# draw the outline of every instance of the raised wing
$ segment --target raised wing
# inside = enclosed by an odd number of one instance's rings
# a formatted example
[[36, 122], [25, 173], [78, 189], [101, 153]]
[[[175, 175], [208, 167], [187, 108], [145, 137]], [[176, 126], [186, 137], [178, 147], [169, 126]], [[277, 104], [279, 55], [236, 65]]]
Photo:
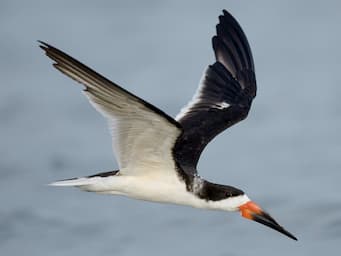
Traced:
[[101, 114], [107, 118], [111, 129], [113, 149], [120, 168], [120, 172], [131, 175], [144, 175], [148, 173], [157, 171], [174, 175], [175, 165], [172, 153], [172, 149], [177, 138], [182, 131], [179, 124], [172, 118], [154, 106], [130, 93], [63, 52], [44, 42], [40, 42], [42, 48], [51, 59], [55, 61], [53, 66], [68, 76], [81, 83], [85, 86], [84, 92], [90, 102]]
[[198, 89], [192, 100], [188, 104], [178, 115], [176, 119], [182, 126], [184, 130], [183, 134], [178, 139], [173, 151], [177, 162], [185, 172], [193, 174], [196, 173], [196, 167], [201, 153], [207, 144], [218, 134], [234, 124], [244, 119], [247, 115], [251, 106], [251, 102], [256, 95], [256, 83], [254, 65], [250, 48], [246, 37], [237, 21], [224, 9], [223, 15], [219, 17], [219, 23], [216, 27], [217, 35], [212, 38], [212, 43], [216, 58], [216, 62], [208, 67], [205, 72], [201, 81]]

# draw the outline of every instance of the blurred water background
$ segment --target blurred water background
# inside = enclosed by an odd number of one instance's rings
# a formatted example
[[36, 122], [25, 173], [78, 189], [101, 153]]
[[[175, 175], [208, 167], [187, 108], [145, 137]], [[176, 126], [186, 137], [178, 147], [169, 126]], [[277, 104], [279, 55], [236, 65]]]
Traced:
[[[80, 1], [37, 1], [0, 0], [0, 251], [1, 255], [201, 255], [309, 255], [336, 254], [340, 251], [341, 233], [341, 158], [341, 126], [340, 25], [340, 1]], [[211, 41], [221, 9], [227, 9], [239, 20], [249, 39], [255, 60], [259, 92], [248, 119], [223, 133], [206, 148], [199, 165], [200, 174], [209, 180], [240, 187], [262, 206], [300, 240], [295, 242], [259, 224], [240, 218], [239, 214], [199, 210], [185, 207], [142, 202], [119, 197], [106, 196], [83, 192], [73, 189], [60, 189], [44, 186], [51, 181], [116, 169], [117, 165], [111, 153], [111, 143], [105, 120], [94, 110], [80, 92], [80, 86], [51, 67], [51, 61], [44, 56], [36, 40], [44, 40], [64, 50], [132, 92], [149, 101], [173, 116], [193, 95], [204, 68], [214, 61]]]

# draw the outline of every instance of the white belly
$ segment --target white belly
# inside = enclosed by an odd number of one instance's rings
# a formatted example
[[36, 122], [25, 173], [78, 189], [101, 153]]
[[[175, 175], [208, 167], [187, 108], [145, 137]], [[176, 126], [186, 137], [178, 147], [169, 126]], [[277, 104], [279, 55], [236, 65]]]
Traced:
[[204, 207], [205, 201], [197, 197], [192, 193], [187, 191], [185, 182], [181, 182], [179, 178], [167, 177], [169, 178], [150, 176], [152, 177], [134, 176], [122, 176], [112, 177], [116, 179], [112, 187], [111, 191], [106, 191], [103, 193], [112, 194], [119, 194], [127, 196], [136, 199], [164, 203], [170, 203], [184, 205], [188, 205], [201, 208]]
[[185, 182], [183, 182], [176, 176], [168, 176], [170, 177], [162, 176], [133, 176], [117, 175], [112, 177], [100, 178], [96, 178], [95, 182], [90, 185], [86, 185], [83, 189], [96, 192], [103, 194], [123, 195], [134, 199], [164, 203], [169, 203], [207, 209], [216, 210], [234, 211], [238, 210], [238, 206], [250, 200], [246, 195], [239, 196], [218, 201], [211, 201], [200, 198], [191, 192], [187, 191]]

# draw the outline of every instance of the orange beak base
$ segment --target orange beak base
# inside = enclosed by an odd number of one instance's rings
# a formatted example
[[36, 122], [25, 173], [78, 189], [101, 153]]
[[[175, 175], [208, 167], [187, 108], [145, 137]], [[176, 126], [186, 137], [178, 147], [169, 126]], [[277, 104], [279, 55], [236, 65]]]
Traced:
[[298, 239], [293, 235], [287, 231], [281, 226], [267, 213], [260, 208], [257, 204], [252, 201], [250, 201], [240, 206], [239, 209], [243, 217], [257, 222], [276, 230], [281, 233], [289, 237], [294, 240]]

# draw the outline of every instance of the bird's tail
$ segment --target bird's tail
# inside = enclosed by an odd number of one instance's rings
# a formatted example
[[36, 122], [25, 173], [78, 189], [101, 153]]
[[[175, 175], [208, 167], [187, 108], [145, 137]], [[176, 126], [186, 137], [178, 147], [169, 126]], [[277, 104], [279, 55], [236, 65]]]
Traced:
[[47, 185], [54, 186], [66, 186], [77, 187], [83, 190], [90, 191], [97, 191], [105, 178], [112, 177], [110, 176], [114, 176], [120, 171], [116, 170], [115, 171], [105, 172], [100, 173], [89, 176], [84, 177], [67, 179], [54, 182], [53, 182]]
[[47, 185], [54, 186], [76, 186], [89, 185], [95, 182], [96, 179], [86, 177], [83, 177], [79, 178], [74, 178], [63, 180], [56, 181], [49, 184]]

